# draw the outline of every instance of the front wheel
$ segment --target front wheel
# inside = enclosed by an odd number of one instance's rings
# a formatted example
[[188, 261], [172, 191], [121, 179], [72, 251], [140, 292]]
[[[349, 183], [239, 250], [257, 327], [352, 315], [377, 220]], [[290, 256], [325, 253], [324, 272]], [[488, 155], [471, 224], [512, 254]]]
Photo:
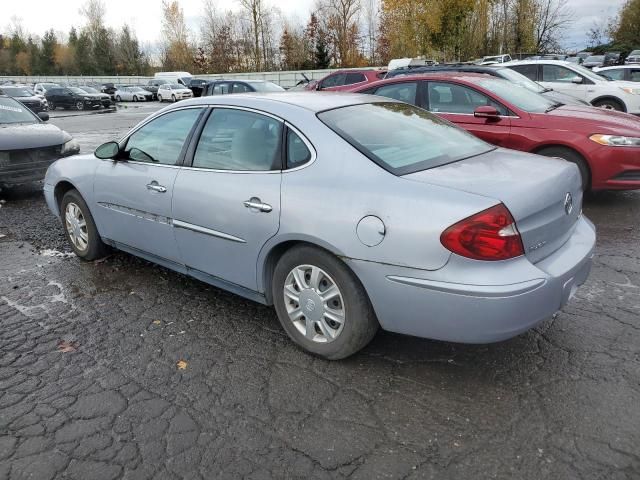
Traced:
[[53, 111], [56, 110], [56, 106], [55, 103], [51, 102], [49, 102], [49, 110]]
[[624, 107], [620, 102], [614, 99], [603, 99], [593, 103], [593, 106], [609, 110], [624, 111]]
[[136, 96], [133, 97], [133, 102], [138, 102], [138, 97]]
[[278, 262], [274, 271], [272, 286], [272, 293], [277, 314], [283, 327], [293, 341], [308, 352], [332, 360], [346, 358], [366, 346], [374, 336], [379, 325], [368, 297], [358, 278], [338, 259], [328, 252], [309, 246], [300, 246], [287, 251]]
[[158, 95], [157, 98], [160, 103], [164, 102], [163, 101], [163, 99], [161, 95]]
[[77, 102], [76, 102], [75, 106], [77, 110], [84, 110], [84, 102], [79, 101]]
[[174, 96], [173, 94], [171, 98], [173, 103], [175, 103], [177, 100], [175, 95]]
[[106, 253], [107, 249], [106, 245], [102, 242], [89, 209], [81, 195], [77, 190], [69, 190], [63, 197], [59, 207], [66, 236], [75, 254], [84, 260], [91, 261], [103, 257]]
[[122, 101], [120, 96], [118, 96], [120, 95], [116, 96], [116, 100], [117, 102], [121, 102]]

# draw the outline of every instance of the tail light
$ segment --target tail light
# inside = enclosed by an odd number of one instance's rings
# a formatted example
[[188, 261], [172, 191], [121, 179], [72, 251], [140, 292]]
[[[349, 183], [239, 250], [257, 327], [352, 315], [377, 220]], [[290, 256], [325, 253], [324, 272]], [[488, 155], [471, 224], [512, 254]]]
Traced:
[[504, 260], [524, 255], [524, 249], [522, 240], [511, 214], [504, 204], [499, 204], [463, 220], [446, 229], [441, 236], [441, 242], [449, 251], [462, 256], [478, 260], [493, 261]]

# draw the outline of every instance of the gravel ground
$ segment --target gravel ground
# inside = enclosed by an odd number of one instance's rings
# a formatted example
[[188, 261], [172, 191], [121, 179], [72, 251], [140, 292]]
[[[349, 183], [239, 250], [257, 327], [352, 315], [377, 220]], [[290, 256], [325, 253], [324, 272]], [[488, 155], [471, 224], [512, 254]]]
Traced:
[[[493, 345], [471, 346], [432, 341], [380, 332], [368, 348], [346, 361], [330, 362], [310, 357], [294, 347], [283, 333], [272, 310], [119, 252], [100, 262], [86, 263], [69, 254], [58, 221], [47, 212], [39, 189], [33, 188], [0, 193], [0, 248], [0, 478], [65, 479], [353, 478], [360, 479], [639, 479], [640, 474], [640, 193], [605, 193], [589, 197], [583, 211], [598, 227], [597, 253], [591, 277], [567, 308], [535, 329], [512, 340]], [[51, 119], [74, 134], [87, 149], [126, 131], [148, 112]]]

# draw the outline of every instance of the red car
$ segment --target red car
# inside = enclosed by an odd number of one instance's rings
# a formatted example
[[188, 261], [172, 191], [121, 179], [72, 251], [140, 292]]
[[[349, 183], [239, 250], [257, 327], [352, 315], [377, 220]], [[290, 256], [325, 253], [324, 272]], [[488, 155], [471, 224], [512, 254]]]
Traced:
[[305, 86], [305, 90], [345, 91], [357, 87], [381, 80], [387, 72], [386, 70], [366, 70], [343, 70], [334, 72], [317, 81], [311, 81]]
[[458, 125], [488, 142], [502, 147], [566, 159], [577, 164], [582, 174], [584, 188], [595, 190], [621, 190], [640, 189], [640, 118], [624, 113], [587, 106], [563, 105], [504, 80], [480, 74], [458, 73], [435, 73], [392, 78], [350, 90], [356, 92], [375, 94], [401, 100], [424, 108]]

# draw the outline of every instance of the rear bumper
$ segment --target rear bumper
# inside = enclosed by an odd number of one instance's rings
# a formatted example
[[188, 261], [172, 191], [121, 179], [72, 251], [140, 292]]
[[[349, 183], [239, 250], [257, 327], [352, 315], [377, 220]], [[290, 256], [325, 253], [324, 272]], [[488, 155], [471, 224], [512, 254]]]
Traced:
[[640, 148], [632, 147], [607, 147], [603, 146], [595, 151], [591, 154], [592, 173], [592, 188], [595, 190], [627, 190], [640, 189]]
[[432, 272], [356, 260], [346, 261], [360, 279], [368, 293], [381, 325], [385, 330], [427, 338], [464, 343], [489, 343], [508, 339], [528, 330], [551, 316], [565, 305], [586, 280], [590, 271], [595, 243], [595, 228], [587, 219], [581, 218], [568, 242], [549, 257], [534, 265], [524, 257], [504, 262], [484, 262], [470, 261], [453, 255], [447, 266]]

